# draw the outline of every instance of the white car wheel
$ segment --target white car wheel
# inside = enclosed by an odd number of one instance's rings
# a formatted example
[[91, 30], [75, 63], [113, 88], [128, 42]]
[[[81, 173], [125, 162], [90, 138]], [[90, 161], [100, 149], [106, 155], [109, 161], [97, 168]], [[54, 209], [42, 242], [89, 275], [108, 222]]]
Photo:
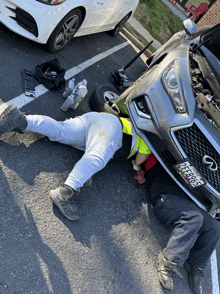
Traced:
[[89, 102], [92, 110], [98, 112], [105, 112], [113, 114], [119, 117], [120, 111], [117, 105], [115, 104], [120, 94], [117, 90], [111, 87], [107, 86], [98, 86], [91, 95]]
[[80, 9], [74, 9], [74, 10], [67, 14], [61, 21], [57, 26], [51, 35], [47, 42], [46, 47], [50, 52], [57, 52], [64, 48], [70, 41], [73, 37], [79, 28], [82, 22], [83, 18], [82, 13]]

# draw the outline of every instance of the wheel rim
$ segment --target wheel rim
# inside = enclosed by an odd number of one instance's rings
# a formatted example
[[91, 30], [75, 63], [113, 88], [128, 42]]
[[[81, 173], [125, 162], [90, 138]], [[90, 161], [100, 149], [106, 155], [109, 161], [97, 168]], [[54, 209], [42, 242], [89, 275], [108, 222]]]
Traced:
[[116, 106], [115, 103], [117, 99], [117, 98], [120, 96], [115, 93], [111, 91], [105, 91], [103, 97], [104, 95], [104, 99], [107, 104], [112, 108], [114, 105], [114, 107]]
[[55, 49], [59, 49], [65, 46], [75, 34], [78, 28], [79, 20], [79, 16], [75, 15], [72, 15], [71, 17], [66, 20], [63, 24], [61, 28], [57, 34], [55, 39], [54, 42], [54, 47]]

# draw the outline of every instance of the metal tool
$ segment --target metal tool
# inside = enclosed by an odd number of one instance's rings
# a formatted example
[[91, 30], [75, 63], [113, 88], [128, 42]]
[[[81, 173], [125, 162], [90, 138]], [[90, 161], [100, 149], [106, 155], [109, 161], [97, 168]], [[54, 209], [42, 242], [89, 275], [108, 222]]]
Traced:
[[31, 72], [31, 71], [23, 69], [21, 72], [22, 79], [25, 95], [31, 97], [35, 98], [36, 97], [35, 92], [35, 81], [33, 76]]
[[134, 83], [133, 82], [129, 80], [125, 73], [125, 70], [141, 55], [153, 42], [152, 40], [148, 45], [143, 48], [130, 62], [123, 68], [111, 73], [110, 78], [114, 80], [115, 84], [116, 87], [118, 91], [123, 92], [124, 92], [126, 88], [127, 88]]

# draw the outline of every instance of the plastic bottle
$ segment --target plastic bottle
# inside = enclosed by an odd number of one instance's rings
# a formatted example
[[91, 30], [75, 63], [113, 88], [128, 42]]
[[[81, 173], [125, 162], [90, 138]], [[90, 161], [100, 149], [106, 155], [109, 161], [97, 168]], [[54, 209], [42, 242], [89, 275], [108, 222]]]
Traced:
[[61, 107], [61, 110], [65, 112], [69, 109], [70, 106], [73, 102], [74, 93], [70, 94], [72, 95], [69, 95]]
[[70, 95], [74, 88], [75, 84], [75, 79], [73, 78], [70, 80], [69, 81], [66, 87], [65, 88], [64, 92], [63, 93], [63, 98], [65, 98], [65, 99]]
[[72, 92], [67, 98], [61, 107], [61, 110], [65, 112], [70, 108], [74, 110], [78, 107], [80, 103], [87, 93], [88, 92], [87, 89], [86, 84], [87, 86], [87, 82], [86, 80], [82, 80], [84, 81], [78, 83], [72, 91]]
[[74, 97], [75, 98], [73, 102], [70, 106], [70, 108], [74, 110], [78, 107], [82, 100], [84, 98], [88, 91], [87, 88], [87, 82], [84, 78], [84, 80], [76, 85], [76, 89], [74, 93], [75, 94]]

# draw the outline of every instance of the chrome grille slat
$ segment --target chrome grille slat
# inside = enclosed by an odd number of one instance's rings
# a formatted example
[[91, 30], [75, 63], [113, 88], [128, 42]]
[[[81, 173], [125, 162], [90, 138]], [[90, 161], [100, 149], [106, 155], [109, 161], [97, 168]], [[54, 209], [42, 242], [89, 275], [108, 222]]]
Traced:
[[[197, 126], [195, 123], [190, 127], [186, 128], [175, 131], [175, 135], [178, 140], [180, 145], [192, 163], [197, 169], [200, 173], [215, 189], [220, 190], [220, 155], [205, 136]], [[209, 170], [205, 164], [203, 164], [202, 159], [204, 155], [209, 156], [214, 159], [218, 166], [218, 170], [214, 171]]]

